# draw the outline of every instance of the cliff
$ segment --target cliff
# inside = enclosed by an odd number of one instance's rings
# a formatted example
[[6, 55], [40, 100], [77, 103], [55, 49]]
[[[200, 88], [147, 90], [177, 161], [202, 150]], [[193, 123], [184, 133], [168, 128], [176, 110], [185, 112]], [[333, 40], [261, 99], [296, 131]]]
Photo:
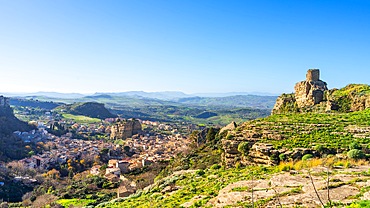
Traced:
[[13, 133], [15, 131], [30, 131], [36, 127], [34, 127], [29, 125], [25, 122], [21, 121], [14, 116], [13, 109], [9, 105], [9, 98], [4, 97], [0, 95], [0, 161], [5, 161], [11, 159], [19, 159], [25, 156], [24, 144], [22, 140], [14, 136]]
[[4, 97], [0, 95], [0, 136], [3, 135], [7, 136], [11, 135], [14, 131], [29, 131], [33, 129], [33, 127], [15, 117], [12, 109], [9, 104], [9, 98]]

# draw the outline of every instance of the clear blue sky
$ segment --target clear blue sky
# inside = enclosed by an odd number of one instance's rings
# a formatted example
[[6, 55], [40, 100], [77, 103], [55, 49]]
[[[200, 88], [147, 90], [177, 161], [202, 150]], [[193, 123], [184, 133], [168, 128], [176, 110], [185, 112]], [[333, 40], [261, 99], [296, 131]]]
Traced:
[[150, 91], [182, 91], [187, 93], [208, 92], [254, 91], [275, 93], [292, 92], [295, 82], [303, 80], [307, 69], [318, 67], [321, 71], [321, 78], [328, 83], [329, 88], [342, 87], [349, 83], [370, 83], [370, 1], [362, 0], [334, 1], [318, 0], [296, 1], [276, 0], [272, 1], [256, 0], [200, 0], [98, 0], [0, 0], [0, 92], [26, 92], [47, 91], [70, 92], [113, 92], [137, 90]]

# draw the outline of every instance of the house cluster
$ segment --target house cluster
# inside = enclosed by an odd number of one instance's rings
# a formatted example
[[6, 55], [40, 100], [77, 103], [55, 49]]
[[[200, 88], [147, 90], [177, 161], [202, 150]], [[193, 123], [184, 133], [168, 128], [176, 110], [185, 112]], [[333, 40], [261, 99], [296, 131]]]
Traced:
[[24, 132], [16, 131], [12, 133], [19, 138], [20, 138], [26, 143], [34, 142], [35, 143], [39, 142], [44, 141], [50, 137], [50, 136], [46, 130], [42, 128], [37, 129], [39, 130], [33, 130], [29, 132]]
[[43, 154], [35, 155], [31, 156], [30, 158], [26, 158], [20, 161], [27, 167], [32, 168], [36, 168], [49, 169], [52, 165], [62, 164], [66, 163], [69, 159], [74, 160], [81, 158], [90, 157], [95, 155], [99, 155], [101, 149], [113, 149], [115, 145], [101, 141], [88, 141], [75, 139], [71, 139], [67, 137], [56, 137], [54, 136], [50, 138], [56, 146], [48, 151], [43, 152]]
[[101, 133], [108, 133], [105, 131], [109, 131], [109, 128], [105, 128], [107, 127], [101, 124], [99, 125], [95, 124], [85, 125], [77, 123], [75, 123], [71, 125], [71, 128], [77, 132], [84, 132], [84, 133], [88, 132], [92, 133], [96, 132]]
[[[109, 160], [107, 168], [106, 167], [105, 177], [113, 181], [118, 180], [121, 174], [125, 174], [148, 165], [161, 161], [165, 161], [169, 160], [178, 153], [183, 151], [187, 148], [190, 141], [184, 137], [180, 135], [164, 135], [158, 134], [154, 136], [145, 135], [147, 136], [141, 135], [133, 138], [125, 139], [125, 146], [130, 147], [130, 152], [135, 153], [130, 157], [113, 159]], [[90, 170], [92, 174], [98, 173], [95, 168]]]

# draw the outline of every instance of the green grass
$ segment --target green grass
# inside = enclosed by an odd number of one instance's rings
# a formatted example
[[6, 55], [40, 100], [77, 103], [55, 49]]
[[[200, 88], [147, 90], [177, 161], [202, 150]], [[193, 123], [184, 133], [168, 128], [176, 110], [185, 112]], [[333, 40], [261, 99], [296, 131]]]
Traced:
[[370, 86], [366, 84], [350, 84], [345, 87], [341, 89], [334, 92], [333, 95], [334, 96], [336, 96], [341, 97], [350, 95], [351, 93], [358, 94], [369, 94], [370, 92]]
[[86, 206], [90, 203], [94, 203], [95, 201], [96, 200], [88, 199], [61, 199], [56, 202], [64, 207], [71, 207], [69, 206], [78, 207], [82, 207]]
[[[180, 205], [191, 200], [195, 196], [202, 195], [206, 197], [194, 203], [198, 206], [203, 206], [212, 198], [218, 195], [218, 192], [223, 188], [232, 183], [242, 180], [250, 180], [253, 174], [255, 179], [261, 179], [270, 177], [271, 174], [277, 172], [277, 169], [273, 167], [247, 167], [242, 169], [233, 168], [231, 169], [206, 170], [204, 175], [200, 176], [195, 173], [189, 173], [182, 176], [173, 176], [173, 177], [158, 181], [154, 187], [147, 191], [140, 192], [126, 199], [121, 199], [121, 202], [111, 202], [103, 204], [97, 207], [111, 207], [115, 208], [122, 207], [168, 207], [180, 207]], [[179, 190], [173, 193], [161, 193], [161, 190], [165, 187], [172, 184], [182, 187]]]
[[101, 121], [100, 119], [94, 118], [89, 117], [81, 115], [64, 114], [62, 114], [62, 117], [68, 120], [72, 120], [78, 123], [86, 123], [91, 124], [96, 123], [100, 123]]
[[[273, 144], [275, 148], [281, 149], [280, 148], [285, 147], [290, 149], [299, 147], [310, 148], [317, 146], [321, 146], [325, 148], [336, 149], [348, 149], [349, 144], [355, 141], [359, 143], [365, 149], [370, 142], [370, 134], [364, 138], [355, 138], [355, 133], [348, 131], [348, 127], [355, 126], [358, 128], [370, 126], [370, 109], [365, 109], [367, 110], [349, 113], [313, 113], [291, 114], [279, 114], [270, 116], [266, 118], [254, 120], [246, 123], [235, 131], [236, 136], [244, 136], [244, 131], [252, 129], [262, 134], [264, 131], [275, 132], [275, 134], [283, 135], [283, 139], [279, 140], [262, 136], [261, 142]], [[252, 128], [249, 126], [256, 126]]]

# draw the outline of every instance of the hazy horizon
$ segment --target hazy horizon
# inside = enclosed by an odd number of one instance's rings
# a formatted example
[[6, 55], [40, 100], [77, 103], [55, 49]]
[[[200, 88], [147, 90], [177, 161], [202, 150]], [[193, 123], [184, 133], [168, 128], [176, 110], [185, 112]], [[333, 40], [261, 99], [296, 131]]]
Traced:
[[200, 96], [202, 95], [209, 96], [213, 95], [218, 96], [224, 95], [227, 96], [232, 95], [230, 96], [237, 95], [247, 95], [268, 96], [277, 96], [280, 94], [275, 94], [267, 92], [206, 92], [192, 93], [188, 93], [180, 91], [147, 91], [136, 90], [132, 91], [128, 91], [106, 92], [95, 92], [91, 93], [69, 92], [64, 92], [48, 91], [26, 92], [10, 92], [0, 91], [0, 95], [14, 96], [21, 95], [27, 95], [48, 94], [55, 94], [74, 95], [72, 94], [78, 95], [89, 96], [93, 95], [106, 94], [110, 94], [133, 93], [131, 94], [138, 93], [158, 94], [162, 93], [164, 94], [179, 93], [184, 95], [193, 96]]
[[0, 65], [1, 73], [0, 92], [36, 92], [40, 91], [70, 93], [118, 92], [135, 91], [157, 92], [166, 91], [180, 91], [188, 94], [205, 93], [249, 92], [262, 92], [277, 94], [293, 92], [294, 84], [299, 81], [304, 80], [307, 69], [318, 67], [321, 71], [321, 79], [327, 82], [329, 88], [340, 88], [350, 83], [370, 83], [369, 71], [370, 67], [370, 45], [369, 36], [370, 2], [365, 0], [347, 1], [272, 1], [268, 0], [256, 1], [228, 1], [222, 0], [186, 1], [152, 1], [148, 0], [136, 1], [74, 1], [21, 0], [17, 1], [0, 1], [0, 25], [3, 29], [0, 33]]

